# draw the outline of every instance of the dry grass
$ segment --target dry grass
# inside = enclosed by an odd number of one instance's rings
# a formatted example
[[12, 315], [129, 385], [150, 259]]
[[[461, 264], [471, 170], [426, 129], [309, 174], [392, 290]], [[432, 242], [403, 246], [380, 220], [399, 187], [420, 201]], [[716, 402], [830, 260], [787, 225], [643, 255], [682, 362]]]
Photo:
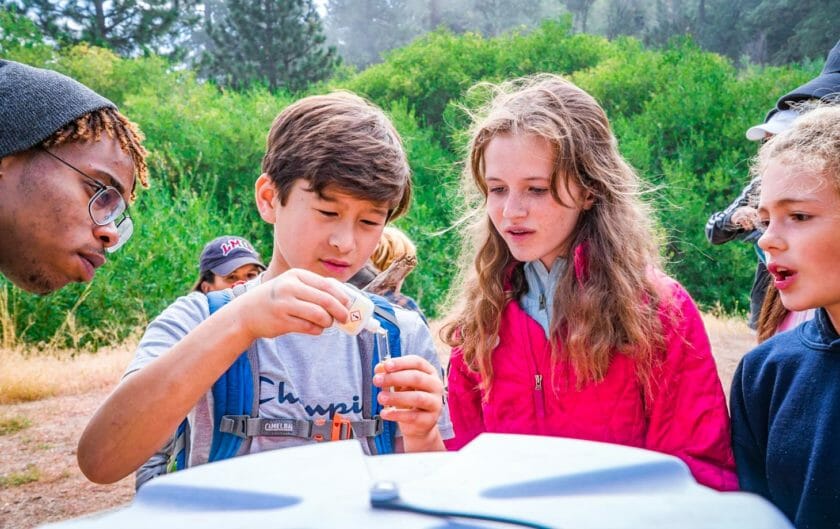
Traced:
[[[114, 387], [130, 360], [136, 343], [131, 342], [109, 349], [104, 349], [96, 353], [76, 353], [58, 350], [33, 352], [17, 349], [0, 348], [0, 364], [4, 367], [0, 373], [0, 404], [7, 404], [32, 401], [54, 396], [78, 394], [93, 390]], [[754, 337], [743, 320], [704, 313], [703, 318], [710, 338], [724, 389], [728, 392], [732, 374], [741, 356], [755, 345]], [[448, 348], [439, 340], [440, 321], [431, 321], [431, 327], [441, 362], [445, 366], [448, 360]]]
[[90, 390], [113, 387], [130, 361], [134, 344], [125, 344], [111, 349], [103, 349], [96, 353], [81, 353], [73, 354], [59, 350], [34, 352], [16, 349], [0, 349], [0, 364], [3, 368], [0, 372], [0, 404], [7, 404], [32, 401], [54, 396], [84, 393]]
[[42, 474], [35, 464], [28, 464], [22, 471], [8, 473], [10, 474], [0, 475], [0, 489], [20, 486], [39, 481], [42, 476]]
[[704, 314], [703, 318], [711, 343], [713, 352], [717, 366], [718, 373], [728, 401], [730, 387], [734, 372], [740, 360], [744, 354], [756, 346], [755, 336], [746, 324], [745, 319]]
[[446, 366], [448, 363], [449, 355], [450, 351], [448, 346], [440, 339], [440, 331], [442, 327], [442, 320], [433, 320], [429, 322], [430, 331], [433, 337], [438, 356], [441, 361], [441, 365]]
[[0, 436], [13, 434], [17, 432], [25, 429], [31, 426], [31, 422], [27, 417], [17, 416], [11, 417], [0, 417]]

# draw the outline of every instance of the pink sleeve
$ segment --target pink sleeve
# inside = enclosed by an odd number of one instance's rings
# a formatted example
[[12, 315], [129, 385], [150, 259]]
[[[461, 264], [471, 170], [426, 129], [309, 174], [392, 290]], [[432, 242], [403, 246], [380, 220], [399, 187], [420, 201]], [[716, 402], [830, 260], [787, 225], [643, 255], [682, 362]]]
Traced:
[[480, 374], [471, 371], [463, 361], [463, 357], [459, 348], [454, 348], [451, 353], [448, 380], [448, 407], [455, 434], [454, 438], [444, 441], [448, 450], [458, 450], [484, 431], [481, 401], [481, 393], [479, 388]]
[[730, 424], [726, 402], [706, 331], [699, 312], [689, 294], [674, 281], [670, 290], [671, 300], [663, 299], [660, 311], [667, 348], [663, 364], [654, 369], [651, 394], [647, 400], [649, 422], [646, 438], [646, 448], [674, 455], [686, 462], [698, 483], [720, 490], [738, 490], [738, 485], [731, 445]]

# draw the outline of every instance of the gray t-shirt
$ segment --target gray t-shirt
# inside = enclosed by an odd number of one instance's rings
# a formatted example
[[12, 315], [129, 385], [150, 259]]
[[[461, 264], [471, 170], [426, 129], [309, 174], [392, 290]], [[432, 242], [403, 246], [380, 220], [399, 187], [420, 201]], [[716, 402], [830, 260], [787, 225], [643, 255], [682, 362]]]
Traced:
[[[259, 391], [260, 401], [259, 416], [264, 418], [331, 419], [337, 412], [350, 421], [362, 419], [362, 363], [357, 339], [335, 328], [328, 328], [319, 336], [288, 334], [272, 339], [259, 339], [250, 346], [258, 354], [260, 384]], [[160, 314], [148, 327], [127, 370], [126, 375], [141, 369], [166, 352], [209, 316], [208, 300], [204, 294], [194, 292], [177, 300]], [[440, 364], [429, 329], [415, 312], [395, 307], [400, 333], [402, 355], [415, 354], [426, 359], [441, 373]], [[191, 431], [190, 467], [207, 461], [212, 434], [212, 394], [208, 391], [188, 414]], [[306, 444], [314, 441], [290, 437], [255, 437], [240, 448], [239, 455]], [[447, 407], [444, 403], [438, 424], [443, 440], [454, 436]]]

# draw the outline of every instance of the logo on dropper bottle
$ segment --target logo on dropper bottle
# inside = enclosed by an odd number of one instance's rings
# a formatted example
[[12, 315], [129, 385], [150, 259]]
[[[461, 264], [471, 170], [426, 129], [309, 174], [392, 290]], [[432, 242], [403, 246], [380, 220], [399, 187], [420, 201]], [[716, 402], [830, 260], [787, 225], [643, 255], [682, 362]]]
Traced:
[[333, 325], [351, 336], [356, 336], [363, 330], [367, 330], [376, 334], [381, 329], [379, 321], [374, 316], [374, 304], [372, 300], [361, 291], [351, 285], [339, 282], [338, 280], [332, 279], [350, 298], [350, 302], [347, 307], [349, 314], [348, 322], [342, 323], [336, 321]]

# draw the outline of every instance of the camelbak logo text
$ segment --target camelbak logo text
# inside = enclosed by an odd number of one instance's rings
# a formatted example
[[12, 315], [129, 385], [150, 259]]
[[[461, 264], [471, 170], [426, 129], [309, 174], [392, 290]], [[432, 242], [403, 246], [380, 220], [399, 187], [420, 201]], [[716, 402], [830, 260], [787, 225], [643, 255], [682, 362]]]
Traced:
[[285, 422], [272, 422], [264, 423], [264, 430], [268, 432], [293, 432], [293, 424], [283, 421]]

